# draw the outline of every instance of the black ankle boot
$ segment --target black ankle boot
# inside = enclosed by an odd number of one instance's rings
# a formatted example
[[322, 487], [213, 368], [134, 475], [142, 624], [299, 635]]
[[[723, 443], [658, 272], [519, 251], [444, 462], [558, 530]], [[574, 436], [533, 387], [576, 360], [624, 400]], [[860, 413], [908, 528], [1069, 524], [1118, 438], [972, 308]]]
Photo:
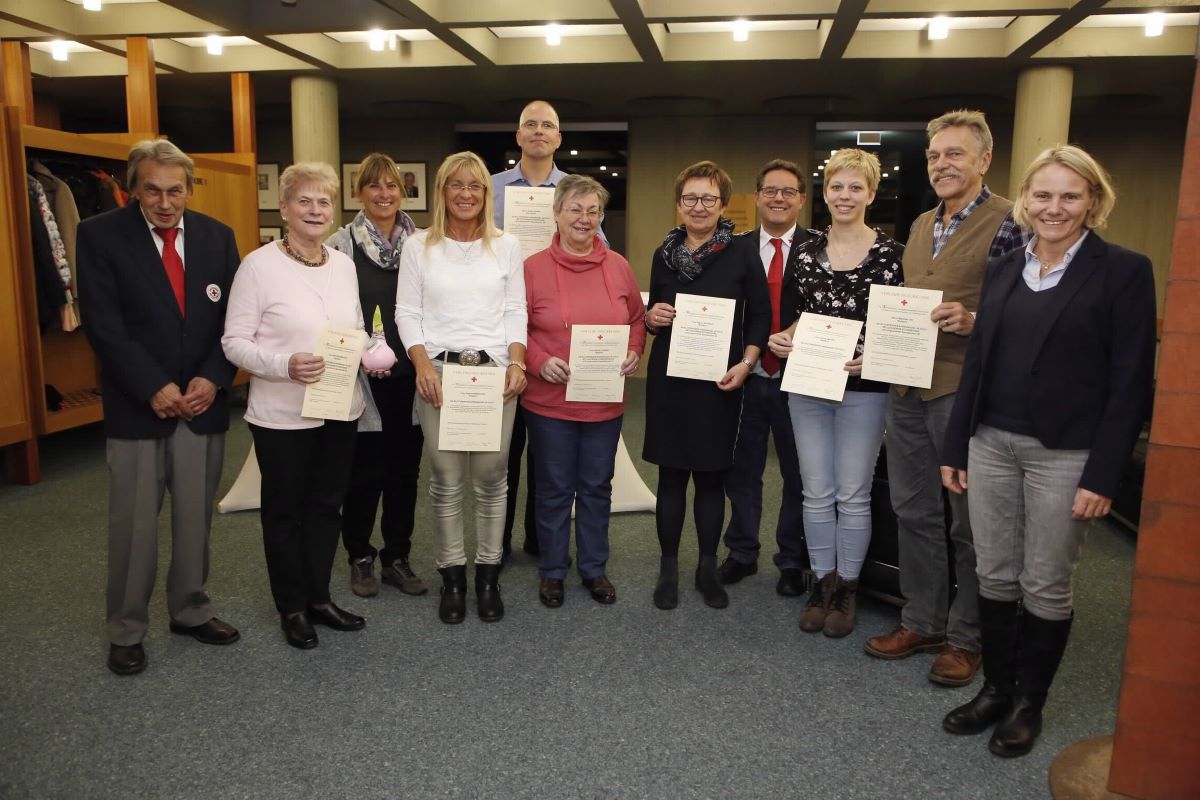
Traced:
[[660, 562], [660, 574], [654, 591], [653, 598], [654, 605], [659, 609], [668, 610], [676, 608], [678, 604], [678, 557], [661, 557]]
[[443, 578], [439, 608], [439, 617], [443, 623], [456, 624], [464, 621], [466, 613], [466, 594], [467, 586], [465, 565], [458, 565], [438, 569]]
[[475, 589], [477, 596], [479, 618], [485, 622], [499, 621], [504, 616], [504, 606], [500, 594], [498, 579], [500, 568], [500, 564], [476, 564], [475, 581]]
[[701, 593], [705, 604], [713, 608], [722, 609], [728, 606], [728, 596], [720, 581], [717, 571], [716, 556], [700, 556], [695, 578], [695, 586]]
[[1031, 751], [1042, 728], [1042, 711], [1050, 688], [1066, 648], [1073, 617], [1065, 620], [1047, 620], [1037, 617], [1026, 609], [1022, 615], [1015, 675], [1016, 681], [1012, 708], [999, 722], [989, 742], [989, 750], [994, 754], [1006, 758], [1022, 756]]
[[971, 701], [950, 711], [943, 720], [943, 728], [948, 732], [959, 735], [975, 735], [983, 732], [1006, 715], [1012, 707], [1019, 613], [1019, 601], [1000, 601], [978, 596], [980, 617], [984, 686]]

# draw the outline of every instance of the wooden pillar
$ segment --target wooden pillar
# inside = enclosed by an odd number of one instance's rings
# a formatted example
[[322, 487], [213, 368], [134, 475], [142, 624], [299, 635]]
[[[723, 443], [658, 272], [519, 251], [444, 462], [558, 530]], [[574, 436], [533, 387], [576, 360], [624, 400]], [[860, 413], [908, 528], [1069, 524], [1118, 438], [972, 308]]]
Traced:
[[155, 65], [152, 42], [145, 36], [132, 36], [126, 38], [126, 51], [127, 65], [126, 90], [128, 129], [130, 133], [146, 133], [157, 135], [159, 130]]
[[1068, 143], [1073, 83], [1073, 68], [1064, 66], [1039, 66], [1024, 68], [1019, 75], [1016, 96], [1009, 189], [1009, 196], [1015, 196], [1026, 168], [1045, 148]]
[[2, 57], [4, 93], [3, 99], [5, 104], [18, 107], [22, 124], [34, 124], [34, 104], [32, 87], [29, 48], [27, 43], [18, 41], [3, 41], [0, 45], [0, 59]]
[[1148, 800], [1200, 797], [1200, 587], [1200, 429], [1196, 412], [1200, 405], [1200, 98], [1200, 64], [1193, 88], [1166, 296], [1152, 429], [1149, 444], [1122, 684], [1108, 786], [1110, 791]]
[[338, 107], [338, 86], [332, 79], [312, 76], [296, 76], [291, 81], [293, 162], [325, 162], [332, 166], [336, 173], [340, 172], [340, 153]]
[[256, 153], [256, 124], [253, 82], [249, 72], [231, 73], [231, 85], [234, 153]]

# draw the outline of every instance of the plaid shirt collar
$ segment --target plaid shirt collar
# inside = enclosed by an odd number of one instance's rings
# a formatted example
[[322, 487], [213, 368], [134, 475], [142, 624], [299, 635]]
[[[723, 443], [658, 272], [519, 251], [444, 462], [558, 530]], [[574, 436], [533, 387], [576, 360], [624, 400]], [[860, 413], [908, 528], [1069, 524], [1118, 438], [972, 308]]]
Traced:
[[986, 183], [978, 195], [962, 209], [951, 216], [948, 225], [943, 222], [945, 211], [945, 205], [944, 200], [937, 205], [933, 229], [934, 253], [935, 257], [963, 222], [992, 196]]

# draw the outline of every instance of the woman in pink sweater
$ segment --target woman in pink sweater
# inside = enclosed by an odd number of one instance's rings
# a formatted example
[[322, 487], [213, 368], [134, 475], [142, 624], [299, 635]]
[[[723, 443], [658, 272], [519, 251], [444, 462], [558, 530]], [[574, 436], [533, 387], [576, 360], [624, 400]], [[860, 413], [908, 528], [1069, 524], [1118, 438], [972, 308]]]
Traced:
[[573, 174], [558, 183], [553, 203], [558, 229], [549, 248], [528, 258], [524, 264], [528, 314], [528, 386], [522, 397], [534, 461], [537, 491], [534, 498], [540, 551], [539, 598], [546, 607], [560, 607], [564, 599], [563, 584], [568, 568], [571, 510], [574, 503], [578, 566], [583, 583], [597, 602], [615, 603], [616, 591], [606, 575], [611, 488], [625, 397], [607, 403], [567, 400], [572, 329], [573, 325], [614, 325], [628, 328], [628, 350], [618, 372], [625, 377], [636, 371], [646, 338], [641, 295], [629, 264], [597, 235], [609, 194], [595, 179]]

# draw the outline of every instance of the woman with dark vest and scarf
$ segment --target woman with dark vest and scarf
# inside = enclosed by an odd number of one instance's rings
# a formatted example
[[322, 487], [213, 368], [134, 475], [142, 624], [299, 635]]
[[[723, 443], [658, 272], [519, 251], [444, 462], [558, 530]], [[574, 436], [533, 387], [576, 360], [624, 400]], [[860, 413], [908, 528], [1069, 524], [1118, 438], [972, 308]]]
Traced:
[[967, 496], [977, 558], [984, 686], [974, 699], [947, 714], [942, 726], [952, 734], [978, 734], [995, 725], [988, 749], [1003, 758], [1028, 754], [1041, 730], [1043, 706], [1066, 647], [1073, 618], [1072, 579], [1091, 520], [1108, 515], [1120, 476], [1149, 411], [1155, 353], [1156, 301], [1152, 267], [1148, 258], [1104, 241], [1098, 234], [1116, 201], [1108, 176], [1088, 153], [1071, 145], [1044, 150], [1025, 172], [1015, 210], [1016, 221], [1036, 235], [1028, 245], [991, 262], [982, 288], [980, 305], [946, 435], [941, 478], [950, 491]]
[[[349, 224], [337, 230], [325, 244], [354, 259], [365, 326], [370, 335], [378, 324], [397, 361], [389, 371], [369, 373], [366, 411], [359, 423], [350, 483], [343, 506], [342, 539], [350, 563], [352, 592], [363, 597], [375, 596], [378, 590], [373, 570], [375, 555], [380, 555], [382, 580], [408, 595], [426, 594], [427, 586], [410, 568], [409, 561], [423, 439], [421, 429], [412, 423], [415, 371], [400, 341], [394, 314], [399, 261], [404, 242], [416, 231], [412, 219], [399, 208], [404, 194], [397, 165], [386, 154], [370, 153], [360, 163], [352, 190], [364, 207]], [[381, 495], [383, 550], [378, 552], [370, 543]]]
[[[725, 608], [729, 599], [717, 575], [716, 554], [724, 518], [724, 475], [732, 465], [741, 409], [741, 388], [767, 341], [772, 315], [766, 279], [757, 250], [757, 240], [733, 236], [733, 223], [721, 215], [732, 195], [732, 183], [727, 173], [711, 161], [701, 161], [683, 170], [675, 180], [675, 203], [684, 223], [670, 231], [652, 259], [646, 327], [658, 340], [649, 357], [646, 391], [646, 428], [643, 459], [659, 466], [656, 513], [656, 526], [661, 549], [660, 575], [652, 598], [659, 609], [673, 609], [678, 604], [678, 548], [682, 533], [689, 477], [695, 488], [693, 510], [699, 545], [699, 561], [694, 582], [708, 607]], [[714, 382], [666, 375], [678, 293], [735, 299], [736, 308], [724, 375]]]

